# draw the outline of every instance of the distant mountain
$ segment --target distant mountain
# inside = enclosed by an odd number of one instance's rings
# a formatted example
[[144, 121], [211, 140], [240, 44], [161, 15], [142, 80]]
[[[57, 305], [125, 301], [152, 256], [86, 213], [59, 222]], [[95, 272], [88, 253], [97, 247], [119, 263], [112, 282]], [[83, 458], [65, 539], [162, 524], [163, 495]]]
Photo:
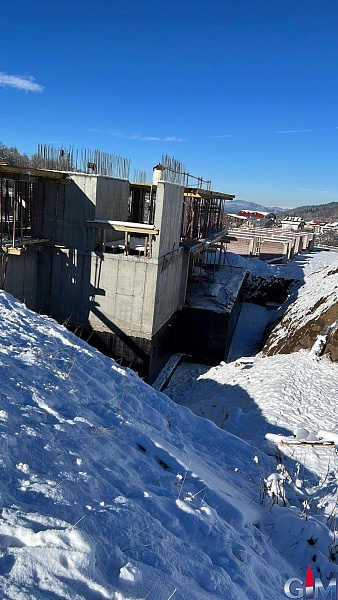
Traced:
[[266, 207], [262, 205], [253, 202], [249, 202], [242, 200], [226, 200], [225, 203], [225, 212], [237, 214], [239, 211], [244, 210], [263, 212], [281, 213], [284, 209], [277, 207]]
[[286, 210], [277, 206], [266, 207], [257, 203], [244, 201], [245, 200], [227, 200], [225, 203], [225, 212], [237, 214], [239, 211], [244, 210], [270, 212], [278, 214], [278, 220], [287, 216], [300, 216], [306, 221], [318, 219], [330, 222], [338, 221], [338, 202], [331, 202], [326, 204], [316, 205], [307, 205]]
[[289, 216], [298, 216], [302, 217], [306, 221], [310, 221], [316, 219], [331, 222], [338, 221], [338, 202], [330, 202], [330, 203], [319, 205], [308, 205], [291, 209], [286, 210], [279, 214], [280, 217]]

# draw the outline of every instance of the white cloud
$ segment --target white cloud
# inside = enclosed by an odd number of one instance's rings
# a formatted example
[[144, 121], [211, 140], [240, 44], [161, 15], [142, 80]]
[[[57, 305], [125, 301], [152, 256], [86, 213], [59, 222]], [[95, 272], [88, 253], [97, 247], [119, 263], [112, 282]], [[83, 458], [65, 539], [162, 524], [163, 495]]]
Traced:
[[233, 137], [233, 134], [227, 134], [225, 135], [220, 135], [210, 136], [209, 140], [210, 139], [216, 139], [229, 138]]
[[305, 188], [297, 188], [301, 191], [304, 191], [314, 193], [324, 194], [331, 193], [331, 191], [329, 190], [317, 190]]
[[163, 138], [156, 136], [143, 136], [139, 134], [136, 134], [132, 136], [128, 136], [128, 139], [131, 139], [143, 141], [164, 142], [184, 142], [187, 140], [183, 138], [179, 138], [172, 136], [168, 136]]
[[128, 139], [133, 139], [143, 141], [161, 141], [161, 138], [154, 136], [146, 136], [134, 135], [132, 136], [128, 136]]
[[105, 129], [105, 130], [93, 128], [89, 130], [90, 132], [102, 134], [111, 136], [124, 137], [123, 132], [120, 131], [115, 129]]
[[174, 136], [172, 137], [166, 137], [162, 140], [165, 142], [186, 142], [187, 140], [183, 138], [178, 138]]
[[311, 129], [304, 129], [300, 130], [283, 130], [275, 132], [278, 134], [294, 134], [305, 133], [312, 132], [315, 130]]
[[186, 142], [187, 140], [183, 138], [179, 138], [174, 136], [168, 136], [163, 138], [156, 136], [145, 136], [138, 134], [129, 135], [119, 130], [115, 129], [109, 129], [103, 130], [94, 128], [89, 130], [90, 132], [119, 137], [130, 140], [134, 140], [156, 142]]
[[45, 89], [42, 85], [35, 83], [34, 78], [29, 76], [28, 77], [24, 77], [12, 75], [8, 75], [0, 71], [0, 86], [5, 87], [9, 87], [23, 91], [30, 92], [41, 92]]

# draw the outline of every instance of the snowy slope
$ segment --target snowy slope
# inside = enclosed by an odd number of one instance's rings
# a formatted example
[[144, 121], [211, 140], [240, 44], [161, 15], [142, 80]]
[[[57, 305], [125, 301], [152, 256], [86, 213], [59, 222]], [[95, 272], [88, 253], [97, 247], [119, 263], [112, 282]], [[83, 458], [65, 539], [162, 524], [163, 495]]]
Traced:
[[338, 361], [338, 257], [336, 253], [323, 252], [313, 257], [316, 266], [308, 264], [304, 270], [305, 278], [304, 285], [295, 293], [297, 293], [278, 326], [274, 328], [263, 350], [266, 354], [271, 355], [279, 352], [284, 353], [294, 352], [304, 348], [311, 349], [322, 332], [327, 334], [327, 343], [324, 351], [329, 354], [333, 360]]
[[169, 598], [173, 591], [179, 599], [230, 598], [266, 598], [273, 584], [277, 598], [282, 598], [282, 582], [293, 573], [293, 568], [281, 557], [265, 532], [266, 522], [270, 521], [269, 534], [278, 529], [277, 514], [273, 516], [258, 503], [260, 471], [254, 460], [254, 449], [238, 439], [223, 432], [210, 422], [194, 416], [188, 409], [176, 406], [165, 396], [154, 391], [130, 371], [126, 371], [82, 342], [51, 320], [35, 315], [7, 294], [0, 293], [1, 339], [1, 459], [0, 582], [1, 598], [28, 599]]
[[[0, 295], [0, 428], [1, 436], [0, 599], [97, 600], [104, 598], [115, 600], [143, 599], [156, 600], [248, 599], [284, 598], [284, 582], [293, 575], [303, 578], [309, 562], [325, 582], [336, 569], [332, 559], [336, 548], [328, 517], [335, 498], [335, 453], [324, 447], [323, 454], [302, 455], [281, 461], [275, 445], [264, 438], [266, 433], [289, 435], [293, 426], [337, 430], [334, 402], [337, 392], [337, 365], [304, 354], [258, 358], [252, 363], [221, 365], [204, 374], [200, 382], [179, 377], [189, 408], [174, 404], [171, 399], [149, 387], [130, 370], [124, 370], [52, 321], [31, 312], [3, 291]], [[285, 478], [286, 504], [271, 497], [264, 488], [264, 479], [278, 472]], [[304, 501], [321, 493], [317, 512], [304, 510]], [[312, 370], [320, 374], [313, 396], [314, 376], [303, 389], [302, 375], [309, 379]], [[191, 409], [221, 425], [194, 415]], [[285, 469], [292, 471], [293, 480], [289, 481]]]
[[[338, 462], [337, 458], [338, 422], [336, 403], [338, 395], [338, 365], [325, 357], [319, 359], [315, 352], [302, 350], [288, 355], [264, 356], [260, 353], [256, 354], [263, 331], [270, 319], [275, 320], [274, 311], [251, 304], [244, 304], [230, 350], [228, 362], [213, 368], [204, 365], [182, 364], [164, 391], [179, 404], [187, 406], [196, 414], [212, 420], [221, 428], [240, 437], [259, 451], [275, 457], [279, 464], [279, 473], [284, 473], [286, 498], [295, 509], [300, 509], [304, 519], [313, 514], [335, 532], [338, 501], [337, 486]], [[294, 294], [300, 294], [296, 312], [302, 315], [312, 310], [318, 299], [318, 293], [325, 291], [326, 297], [334, 303], [337, 285], [337, 277], [323, 277], [323, 272], [334, 270], [338, 256], [327, 252], [302, 254], [287, 265], [272, 267], [262, 265], [261, 274], [270, 279], [274, 275], [294, 280]], [[296, 539], [292, 542], [291, 527], [289, 544], [284, 537], [284, 554], [291, 558], [290, 544], [300, 551], [303, 543]], [[337, 576], [336, 560], [337, 549], [334, 543], [329, 550], [331, 561], [331, 577]], [[243, 260], [243, 265], [256, 276], [259, 272], [259, 260]], [[318, 567], [316, 550], [311, 557], [311, 564]]]

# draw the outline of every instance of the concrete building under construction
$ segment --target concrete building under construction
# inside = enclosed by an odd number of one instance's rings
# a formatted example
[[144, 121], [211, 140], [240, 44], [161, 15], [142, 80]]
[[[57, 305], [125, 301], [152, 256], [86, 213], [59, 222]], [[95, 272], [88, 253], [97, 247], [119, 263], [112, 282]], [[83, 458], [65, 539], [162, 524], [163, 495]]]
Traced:
[[86, 157], [86, 172], [72, 171], [66, 163], [32, 170], [0, 163], [1, 207], [1, 287], [26, 303], [29, 308], [50, 316], [72, 328], [102, 350], [136, 369], [152, 383], [172, 352], [187, 352], [199, 359], [205, 358], [215, 362], [225, 358], [236, 315], [235, 307], [243, 281], [238, 281], [233, 305], [225, 307], [216, 302], [211, 309], [195, 300], [187, 303], [187, 288], [190, 282], [197, 287], [197, 299], [203, 271], [215, 271], [224, 260], [225, 231], [224, 226], [224, 202], [235, 196], [211, 191], [209, 183], [198, 178], [196, 187], [188, 186], [190, 174], [180, 171], [174, 163], [156, 165], [152, 185], [142, 182], [130, 183], [123, 163], [123, 173], [106, 174], [107, 168], [97, 169], [98, 156], [91, 160]]

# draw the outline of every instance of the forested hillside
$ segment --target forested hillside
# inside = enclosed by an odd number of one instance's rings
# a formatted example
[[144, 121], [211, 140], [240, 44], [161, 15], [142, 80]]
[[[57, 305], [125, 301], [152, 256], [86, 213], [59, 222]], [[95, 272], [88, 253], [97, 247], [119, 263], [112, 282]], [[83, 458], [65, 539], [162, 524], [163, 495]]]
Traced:
[[330, 202], [330, 203], [319, 205], [309, 205], [295, 208], [282, 212], [278, 214], [277, 220], [280, 221], [287, 216], [298, 216], [302, 217], [306, 221], [311, 221], [316, 219], [326, 221], [338, 221], [338, 202]]

